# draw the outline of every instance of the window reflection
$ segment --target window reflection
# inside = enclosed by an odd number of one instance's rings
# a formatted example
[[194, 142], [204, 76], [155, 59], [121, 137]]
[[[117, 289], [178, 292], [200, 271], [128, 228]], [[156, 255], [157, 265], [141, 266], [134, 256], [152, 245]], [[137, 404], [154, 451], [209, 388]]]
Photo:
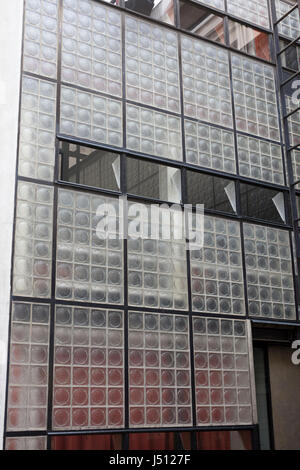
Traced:
[[[300, 67], [300, 47], [299, 47], [295, 45], [292, 45], [286, 49], [281, 55], [281, 58], [283, 67], [289, 68], [297, 71]], [[288, 42], [281, 40], [280, 42], [280, 46], [281, 50], [285, 48], [288, 44]]]
[[174, 4], [173, 0], [125, 0], [125, 8], [136, 12], [160, 21], [170, 24], [174, 25]]
[[229, 20], [230, 46], [239, 50], [263, 59], [270, 61], [270, 52], [269, 35], [260, 31], [254, 29]]
[[61, 179], [68, 182], [72, 182], [89, 186], [111, 190], [120, 191], [120, 158], [119, 154], [84, 146], [62, 142], [61, 145]]
[[207, 38], [220, 43], [225, 43], [224, 32], [224, 22], [223, 18], [212, 14], [208, 11], [204, 9], [191, 4], [184, 1], [180, 1], [180, 22], [181, 28], [203, 37]]
[[241, 202], [241, 209], [244, 216], [267, 220], [274, 222], [281, 223], [286, 222], [285, 203], [284, 193], [274, 190], [262, 187], [258, 187], [246, 184], [240, 184]]

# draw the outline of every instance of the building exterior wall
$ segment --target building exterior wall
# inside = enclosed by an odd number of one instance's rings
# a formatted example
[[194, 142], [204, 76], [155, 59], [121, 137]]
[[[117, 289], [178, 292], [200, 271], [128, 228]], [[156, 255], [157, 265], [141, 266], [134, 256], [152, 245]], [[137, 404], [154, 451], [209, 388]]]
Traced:
[[[199, 38], [193, 28], [178, 28], [181, 4], [172, 12], [170, 0], [163, 16], [156, 8], [154, 20], [98, 0], [25, 0], [14, 242], [6, 236], [7, 255], [13, 265], [10, 329], [10, 354], [5, 426], [6, 448], [50, 448], [49, 432], [61, 433], [113, 430], [124, 434], [132, 429], [199, 433], [203, 430], [233, 431], [239, 426], [246, 433], [255, 431], [257, 425], [251, 330], [251, 322], [299, 325], [295, 270], [292, 247], [293, 227], [289, 214], [289, 187], [281, 122], [277, 71], [274, 61], [269, 2], [253, 1], [253, 11], [244, 3], [227, 0], [228, 11], [222, 1], [201, 2], [226, 16], [223, 29], [219, 27]], [[147, 220], [145, 213], [152, 203], [178, 204], [170, 210], [171, 230], [168, 240], [122, 237], [122, 226], [131, 220], [118, 204], [126, 195], [132, 219], [139, 202], [143, 228]], [[203, 244], [188, 250], [186, 237], [177, 238], [178, 210], [182, 215], [185, 204], [204, 203]], [[255, 28], [262, 42], [251, 41], [251, 56], [229, 47], [233, 15]], [[19, 85], [15, 81], [13, 98], [5, 93], [11, 116], [9, 153], [17, 153], [17, 92]], [[5, 181], [11, 195], [5, 222], [12, 234], [14, 184], [12, 174], [16, 160], [11, 157], [12, 167]], [[12, 42], [17, 62], [9, 61], [10, 70], [17, 70], [20, 60], [20, 41]], [[102, 217], [111, 209], [118, 225], [101, 225]], [[249, 446], [247, 435], [232, 435], [232, 441]], [[162, 208], [155, 226], [156, 230], [167, 225]], [[9, 308], [5, 299], [3, 331], [7, 332]], [[295, 124], [290, 134], [296, 140], [299, 129]], [[22, 9], [19, 5], [20, 30], [14, 32], [20, 39]], [[8, 276], [3, 297], [9, 299]], [[293, 166], [297, 173], [297, 154]]]
[[22, 28], [23, 20], [23, 4], [18, 0], [3, 3], [0, 21], [0, 126], [2, 156], [0, 160], [0, 222], [1, 226], [0, 241], [1, 253], [0, 276], [0, 395], [0, 446], [2, 446], [3, 438], [5, 407], [8, 336], [9, 326], [11, 265], [15, 190], [15, 184], [18, 126], [19, 102], [19, 96], [21, 65]]

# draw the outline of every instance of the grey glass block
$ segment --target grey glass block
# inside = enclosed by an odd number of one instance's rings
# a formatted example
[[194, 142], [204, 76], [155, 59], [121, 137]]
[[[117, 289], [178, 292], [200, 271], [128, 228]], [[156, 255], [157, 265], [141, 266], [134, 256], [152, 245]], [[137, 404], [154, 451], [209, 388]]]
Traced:
[[236, 166], [234, 142], [234, 136], [233, 132], [227, 131], [211, 126], [185, 119], [185, 134], [186, 156], [187, 162], [202, 167], [210, 168], [221, 171], [236, 174]]
[[193, 316], [193, 323], [194, 359], [197, 417], [197, 426], [238, 425], [249, 425], [253, 423], [253, 418], [250, 367], [250, 344], [247, 331], [248, 327], [247, 322], [243, 320], [215, 319]]
[[214, 314], [221, 314], [244, 315], [245, 311], [244, 286], [240, 232], [240, 227], [239, 222], [209, 216], [205, 216], [204, 225], [203, 248], [191, 251], [191, 271], [192, 305], [193, 311], [204, 312]]
[[[293, 151], [291, 155], [293, 167], [293, 173], [294, 181], [300, 181], [300, 152], [298, 151]], [[297, 184], [296, 187], [298, 189], [300, 188], [300, 184]]]
[[233, 126], [230, 84], [228, 51], [198, 39], [195, 39], [181, 34], [182, 60], [184, 111], [185, 115], [191, 117], [232, 128]]
[[[288, 125], [290, 145], [293, 146], [300, 144], [300, 111], [296, 111], [287, 119]], [[285, 97], [287, 112], [287, 114], [290, 113], [295, 110], [298, 105], [298, 101], [293, 99], [291, 96], [286, 95]], [[296, 158], [298, 153], [295, 153]]]
[[47, 437], [45, 436], [33, 436], [29, 437], [7, 437], [5, 443], [5, 450], [46, 450], [47, 448]]
[[88, 0], [65, 0], [63, 4], [62, 47], [62, 66], [61, 75], [62, 81], [72, 83], [83, 87], [117, 96], [122, 96], [122, 67], [121, 28], [121, 14], [94, 1]]
[[51, 78], [56, 78], [57, 72], [57, 46], [58, 24], [58, 0], [26, 0], [25, 5], [24, 36], [23, 70], [29, 72]]
[[129, 421], [131, 427], [165, 427], [188, 426], [192, 425], [191, 406], [191, 377], [189, 353], [189, 319], [185, 316], [160, 314], [154, 313], [129, 312], [129, 329], [128, 334], [129, 346]]
[[126, 26], [126, 41], [125, 45], [126, 57], [126, 93], [127, 99], [174, 112], [180, 112], [180, 90], [179, 77], [178, 40], [177, 33], [165, 28], [149, 23], [142, 21], [130, 16], [126, 16], [125, 24]]
[[182, 160], [182, 144], [181, 119], [178, 117], [146, 108], [127, 104], [126, 111], [127, 115], [126, 124], [126, 132], [127, 148], [134, 151], [162, 157], [174, 160]]
[[280, 145], [272, 144], [255, 138], [246, 137], [248, 136], [238, 135], [237, 139], [238, 147], [239, 173], [243, 176], [267, 182], [284, 185], [284, 174], [282, 154]]
[[53, 181], [55, 156], [55, 136], [56, 114], [56, 85], [53, 83], [23, 75], [20, 123], [19, 158], [19, 175], [48, 181]]
[[278, 110], [274, 72], [273, 67], [260, 63], [255, 60], [232, 54], [232, 63], [233, 85], [235, 108], [237, 130], [245, 132], [272, 140], [280, 141]]
[[68, 429], [89, 429], [96, 428], [100, 429], [119, 428], [124, 426], [124, 362], [123, 311], [106, 310], [57, 305], [55, 317], [54, 348], [53, 412], [53, 429], [57, 430]]
[[256, 317], [292, 320], [296, 319], [294, 285], [289, 232], [273, 228], [249, 224], [244, 224], [245, 255], [246, 265], [248, 297], [249, 315]]
[[117, 199], [99, 196], [76, 191], [60, 190], [58, 200], [57, 229], [56, 295], [58, 299], [115, 304], [123, 304], [123, 242], [120, 230], [120, 217]]
[[74, 88], [63, 86], [61, 96], [60, 133], [77, 137], [82, 139], [89, 140], [118, 147], [122, 147], [123, 143], [122, 118], [122, 105], [121, 101], [114, 100], [99, 95], [81, 91]]
[[[8, 380], [7, 431], [14, 431], [47, 429], [48, 385], [49, 334], [50, 330], [50, 304], [34, 304], [18, 302], [13, 302], [12, 309], [10, 350], [9, 378]], [[41, 441], [30, 443], [21, 441], [10, 445], [27, 447], [33, 445], [41, 445]]]
[[[134, 231], [136, 224], [146, 225], [148, 220], [139, 221], [136, 217], [129, 217], [128, 230], [128, 303], [132, 306], [142, 306], [154, 308], [181, 310], [187, 310], [188, 306], [187, 289], [187, 266], [185, 238], [179, 234], [180, 227], [175, 225], [175, 221], [178, 214], [171, 211], [167, 214], [161, 211], [159, 216], [161, 220], [160, 225], [151, 222], [151, 233], [145, 230], [144, 233]], [[129, 204], [129, 213], [142, 210], [139, 204]]]
[[224, 11], [225, 9], [225, 4], [224, 0], [195, 0], [199, 3], [206, 5], [210, 7], [213, 7]]
[[250, 21], [248, 22], [253, 23], [265, 28], [270, 29], [269, 9], [268, 4], [268, 0], [227, 0], [227, 11], [233, 15], [241, 18], [245, 21]]
[[43, 298], [49, 298], [51, 294], [52, 249], [53, 212], [53, 188], [48, 186], [39, 185], [25, 182], [19, 182], [17, 196], [16, 228], [15, 237], [14, 263], [13, 278], [13, 295]]
[[[299, 35], [300, 25], [299, 14], [297, 9], [291, 13], [282, 21], [278, 25], [278, 32], [283, 35], [292, 39], [296, 39]], [[297, 3], [293, 1], [287, 2], [280, 0], [275, 0], [276, 13], [277, 19], [281, 18], [285, 14], [292, 9], [294, 3]]]

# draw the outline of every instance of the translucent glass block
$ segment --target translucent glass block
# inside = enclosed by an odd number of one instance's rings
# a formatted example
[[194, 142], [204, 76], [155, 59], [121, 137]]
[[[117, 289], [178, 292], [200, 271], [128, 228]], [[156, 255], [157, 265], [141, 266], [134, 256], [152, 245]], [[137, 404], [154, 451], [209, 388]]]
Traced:
[[163, 157], [174, 160], [182, 160], [182, 144], [181, 119], [175, 116], [159, 112], [146, 108], [127, 104], [126, 113], [127, 117], [126, 126], [126, 130], [127, 148], [134, 151]]
[[289, 232], [273, 228], [248, 224], [244, 224], [245, 255], [246, 263], [249, 315], [258, 317], [279, 319], [294, 320], [296, 316], [294, 289], [293, 273]]
[[[249, 356], [249, 348], [246, 321], [199, 317], [193, 317], [194, 358], [197, 416], [197, 426], [206, 425], [252, 424], [252, 416]], [[247, 413], [244, 409], [243, 405], [247, 405]]]
[[245, 21], [249, 21], [251, 23], [256, 24], [260, 26], [268, 29], [270, 28], [269, 9], [267, 0], [231, 0], [227, 0], [227, 11], [233, 15], [241, 18]]
[[127, 99], [149, 105], [175, 112], [180, 112], [180, 96], [179, 73], [178, 47], [177, 44], [178, 38], [176, 33], [168, 29], [133, 18], [135, 17], [126, 16], [126, 41], [125, 45], [126, 57], [126, 93]]
[[46, 450], [47, 446], [47, 437], [45, 436], [34, 436], [30, 437], [10, 437], [6, 438], [5, 445], [5, 450], [36, 450], [40, 451], [42, 450]]
[[[128, 234], [128, 303], [132, 306], [138, 306], [142, 305], [146, 307], [181, 310], [187, 310], [188, 306], [187, 291], [187, 267], [185, 237], [177, 238], [177, 229], [176, 222], [179, 212], [171, 211], [167, 214], [162, 211], [158, 214], [158, 221], [160, 218], [162, 225], [160, 227], [154, 223], [151, 227], [152, 234], [137, 232], [133, 230], [137, 221], [129, 215]], [[129, 214], [133, 214], [136, 210], [140, 211], [140, 204], [129, 204]], [[168, 220], [171, 222], [169, 227]]]
[[53, 220], [52, 216], [53, 204], [53, 188], [48, 186], [38, 185], [31, 183], [19, 182], [17, 196], [16, 228], [15, 239], [14, 265], [13, 278], [13, 290], [14, 294], [19, 296], [50, 297], [51, 293], [52, 242], [52, 230]]
[[229, 61], [228, 52], [218, 47], [196, 39], [182, 35], [181, 37], [182, 57], [184, 112], [186, 116], [209, 122], [231, 128], [233, 127], [229, 69]]
[[233, 85], [235, 108], [236, 122], [237, 130], [249, 133], [254, 135], [276, 141], [280, 141], [279, 129], [278, 106], [275, 90], [276, 89], [275, 82], [274, 71], [272, 66], [262, 64], [252, 59], [244, 58], [238, 55], [232, 54], [232, 63]]
[[[300, 110], [292, 114], [288, 119], [289, 138], [291, 146], [294, 146], [300, 144]], [[286, 95], [285, 97], [286, 101], [287, 113], [289, 113], [295, 110], [295, 105], [298, 101], [294, 102], [291, 96]], [[299, 151], [292, 151], [293, 159], [299, 165]]]
[[216, 8], [220, 10], [225, 10], [225, 7], [224, 0], [195, 0], [198, 2], [202, 4], [207, 5], [207, 6]]
[[90, 140], [118, 147], [122, 147], [123, 143], [122, 118], [122, 105], [120, 101], [114, 100], [98, 95], [85, 92], [69, 87], [63, 86], [61, 96], [61, 104], [60, 133], [77, 137], [86, 140]]
[[[299, 14], [297, 9], [291, 13], [283, 20], [278, 24], [278, 29], [279, 33], [289, 38], [294, 39], [298, 37], [300, 28]], [[276, 13], [277, 19], [281, 18], [285, 14], [292, 9], [295, 2], [293, 1], [275, 0]]]
[[56, 278], [56, 297], [60, 299], [115, 304], [123, 304], [123, 243], [120, 228], [120, 218], [118, 200], [79, 192], [60, 190], [58, 200], [57, 249]]
[[24, 75], [22, 85], [22, 94], [20, 124], [19, 161], [19, 175], [49, 181], [53, 181], [55, 153], [55, 127], [56, 105], [56, 84], [30, 77]]
[[123, 311], [119, 311], [83, 308], [58, 305], [56, 308], [55, 327], [54, 360], [53, 413], [53, 429], [119, 428], [124, 426], [124, 368]]
[[[299, 181], [300, 179], [300, 152], [298, 151], [293, 151], [291, 155], [293, 167], [293, 171], [294, 181]], [[300, 188], [300, 184], [299, 184], [295, 187], [298, 189]]]
[[[129, 337], [134, 338], [137, 334], [140, 339], [139, 344], [129, 341], [129, 403], [130, 427], [151, 427], [186, 426], [191, 425], [191, 396], [189, 346], [189, 321], [187, 317], [175, 315], [151, 314], [136, 312], [129, 312]], [[151, 341], [149, 344], [149, 335], [151, 331]]]
[[240, 175], [272, 183], [284, 185], [284, 174], [281, 148], [279, 145], [273, 144], [254, 138], [238, 135], [238, 149], [239, 169]]
[[186, 154], [187, 162], [196, 165], [230, 173], [236, 173], [236, 165], [234, 143], [234, 136], [232, 132], [224, 130], [203, 124], [198, 123], [189, 120], [185, 120], [185, 134]]
[[77, 0], [75, 1], [65, 1], [63, 5], [62, 48], [62, 68], [61, 75], [62, 81], [71, 83], [116, 96], [122, 96], [122, 63], [121, 40], [121, 17], [120, 13], [90, 0]]
[[[7, 430], [12, 431], [31, 430], [46, 429], [47, 425], [48, 385], [48, 358], [49, 352], [50, 306], [47, 304], [32, 304], [28, 303], [14, 302], [12, 308], [9, 373], [8, 386]], [[21, 442], [11, 444], [16, 446], [26, 444]]]
[[23, 63], [23, 70], [29, 72], [51, 78], [56, 78], [57, 70], [57, 45], [58, 23], [58, 0], [26, 0], [25, 5], [24, 40]]
[[240, 236], [240, 226], [238, 222], [213, 217], [209, 216], [205, 216], [204, 227], [203, 248], [191, 251], [191, 279], [193, 311], [206, 312], [214, 314], [222, 314], [245, 315], [244, 281], [243, 277], [241, 243]]

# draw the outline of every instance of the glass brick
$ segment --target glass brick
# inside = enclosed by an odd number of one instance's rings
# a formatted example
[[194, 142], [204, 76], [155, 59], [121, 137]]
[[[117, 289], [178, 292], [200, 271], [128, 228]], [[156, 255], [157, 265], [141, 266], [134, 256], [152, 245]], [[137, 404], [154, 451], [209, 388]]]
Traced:
[[238, 0], [227, 0], [227, 11], [231, 14], [244, 20], [268, 29], [270, 28], [270, 24], [268, 4], [268, 0]]

